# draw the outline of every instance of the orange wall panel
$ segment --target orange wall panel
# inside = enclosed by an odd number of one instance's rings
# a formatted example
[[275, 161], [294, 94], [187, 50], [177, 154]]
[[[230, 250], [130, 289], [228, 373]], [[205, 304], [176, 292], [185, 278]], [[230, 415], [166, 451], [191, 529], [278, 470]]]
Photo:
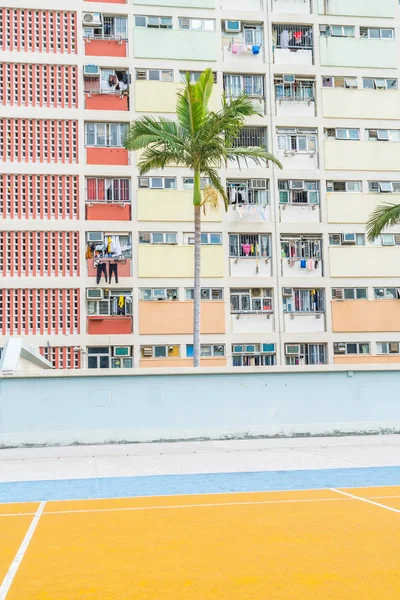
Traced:
[[[153, 359], [142, 358], [140, 361], [140, 368], [170, 368], [189, 367], [193, 367], [193, 359], [189, 358], [173, 358], [157, 359]], [[218, 358], [205, 358], [200, 361], [202, 367], [226, 367], [226, 357], [220, 357]]]
[[94, 94], [92, 95], [86, 94], [85, 109], [102, 110], [111, 110], [128, 111], [128, 98], [126, 95], [112, 94]]
[[[118, 262], [118, 277], [131, 277], [131, 259], [127, 259], [123, 262]], [[97, 269], [94, 265], [93, 259], [87, 259], [88, 269], [88, 277], [96, 277]], [[102, 282], [104, 282], [104, 276], [102, 276]], [[114, 283], [114, 274], [112, 280]], [[108, 272], [108, 265], [107, 267], [107, 274]]]
[[108, 317], [92, 316], [87, 317], [87, 324], [88, 334], [102, 335], [107, 334], [132, 334], [132, 317], [128, 316], [110, 316]]
[[400, 363], [400, 355], [394, 356], [386, 356], [356, 355], [348, 355], [344, 356], [334, 356], [334, 363], [337, 364], [396, 364]]
[[[189, 301], [139, 301], [139, 330], [140, 334], [193, 334], [193, 302]], [[201, 301], [201, 334], [225, 333], [225, 303], [221, 301]]]
[[85, 56], [95, 56], [118, 57], [127, 57], [127, 41], [122, 41], [110, 39], [85, 39]]
[[115, 203], [97, 202], [99, 203], [87, 204], [86, 207], [86, 220], [111, 221], [131, 221], [131, 205], [129, 204], [122, 205]]
[[120, 165], [125, 166], [129, 164], [129, 158], [128, 151], [123, 148], [110, 148], [88, 147], [87, 150], [87, 164], [98, 165]]
[[332, 301], [332, 328], [334, 332], [396, 332], [400, 331], [400, 300], [350, 300], [348, 301]]

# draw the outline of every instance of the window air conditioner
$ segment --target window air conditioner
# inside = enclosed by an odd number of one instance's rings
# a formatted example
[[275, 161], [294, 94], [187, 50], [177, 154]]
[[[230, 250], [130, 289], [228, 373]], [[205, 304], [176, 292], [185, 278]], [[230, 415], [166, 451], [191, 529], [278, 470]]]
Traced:
[[333, 299], [339, 300], [343, 300], [344, 298], [344, 294], [343, 289], [339, 288], [335, 288], [332, 290], [333, 294]]
[[263, 190], [267, 189], [267, 180], [265, 179], [251, 179], [250, 182], [250, 188], [254, 189], [252, 190], [258, 190], [256, 189]]
[[293, 288], [289, 287], [286, 287], [282, 288], [282, 295], [285, 297], [289, 297], [293, 295]]
[[291, 190], [303, 190], [304, 188], [304, 181], [298, 180], [291, 180], [289, 186]]
[[131, 355], [131, 347], [129, 346], [123, 346], [119, 347], [114, 345], [113, 350], [113, 356], [116, 357], [130, 357]]
[[261, 296], [261, 294], [262, 290], [259, 288], [252, 288], [251, 291], [251, 295], [256, 298]]
[[94, 65], [90, 64], [84, 66], [84, 76], [96, 77], [100, 77], [100, 68], [98, 65]]
[[332, 181], [327, 181], [326, 186], [327, 193], [328, 192], [333, 192], [334, 190], [334, 186]]
[[283, 77], [283, 82], [286, 83], [295, 83], [295, 75], [284, 74]]
[[101, 13], [90, 13], [92, 12], [86, 13], [84, 12], [82, 17], [84, 25], [87, 27], [93, 26], [93, 27], [97, 26], [101, 26], [102, 22], [102, 17]]
[[398, 353], [399, 351], [399, 343], [397, 342], [393, 342], [389, 343], [389, 352], [392, 353]]
[[143, 346], [142, 349], [142, 356], [145, 357], [152, 357], [153, 353], [152, 348], [151, 346]]
[[331, 137], [336, 138], [336, 130], [333, 128], [328, 128], [327, 127], [326, 132], [327, 137]]
[[194, 245], [195, 243], [195, 238], [193, 237], [189, 237], [188, 240], [188, 244]]
[[299, 344], [293, 345], [289, 344], [285, 344], [285, 354], [288, 356], [298, 356], [300, 353], [300, 346]]
[[147, 78], [146, 70], [137, 69], [136, 72], [136, 79], [139, 80], [146, 80]]
[[102, 300], [103, 298], [103, 289], [99, 288], [90, 288], [86, 290], [86, 298], [89, 299], [96, 300], [94, 299]]
[[227, 20], [225, 22], [225, 31], [229, 33], [237, 33], [241, 32], [241, 21], [237, 21]]
[[337, 354], [345, 354], [346, 352], [346, 344], [344, 343], [334, 343], [334, 353]]
[[274, 353], [276, 348], [275, 343], [267, 343], [262, 345], [262, 349], [263, 353]]
[[177, 290], [173, 289], [167, 289], [166, 294], [168, 299], [177, 299]]
[[90, 242], [96, 242], [101, 243], [104, 241], [104, 237], [103, 232], [88, 232], [87, 235], [87, 241]]
[[145, 178], [141, 177], [139, 179], [139, 188], [148, 188], [149, 186], [149, 178], [143, 177]]
[[356, 243], [356, 234], [352, 233], [343, 233], [342, 236], [342, 244], [345, 245], [355, 245]]

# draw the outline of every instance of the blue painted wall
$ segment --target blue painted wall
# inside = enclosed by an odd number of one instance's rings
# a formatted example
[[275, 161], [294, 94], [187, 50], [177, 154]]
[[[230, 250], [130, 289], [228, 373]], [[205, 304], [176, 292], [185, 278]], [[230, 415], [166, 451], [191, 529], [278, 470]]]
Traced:
[[163, 439], [186, 439], [208, 437], [259, 435], [329, 434], [334, 432], [375, 431], [382, 429], [400, 430], [400, 402], [398, 396], [400, 385], [400, 372], [355, 372], [351, 378], [346, 372], [305, 373], [257, 373], [139, 376], [3, 379], [0, 383], [0, 445], [88, 442], [126, 441], [149, 441]]

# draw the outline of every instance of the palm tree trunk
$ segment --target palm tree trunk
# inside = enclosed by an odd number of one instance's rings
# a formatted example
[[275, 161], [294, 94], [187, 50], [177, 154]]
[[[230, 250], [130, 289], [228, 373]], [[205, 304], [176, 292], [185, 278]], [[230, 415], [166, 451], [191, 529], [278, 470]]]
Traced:
[[193, 329], [194, 367], [200, 367], [200, 329], [201, 307], [201, 199], [200, 176], [200, 172], [194, 172], [194, 191], [193, 195], [194, 213], [195, 242], [194, 249], [194, 324]]

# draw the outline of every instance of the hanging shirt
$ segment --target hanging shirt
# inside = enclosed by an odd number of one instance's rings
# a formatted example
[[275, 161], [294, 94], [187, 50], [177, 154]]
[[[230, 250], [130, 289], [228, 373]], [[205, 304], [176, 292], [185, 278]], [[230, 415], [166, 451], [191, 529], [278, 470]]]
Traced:
[[288, 30], [283, 30], [280, 35], [280, 47], [283, 48], [288, 48], [289, 42], [289, 34]]

